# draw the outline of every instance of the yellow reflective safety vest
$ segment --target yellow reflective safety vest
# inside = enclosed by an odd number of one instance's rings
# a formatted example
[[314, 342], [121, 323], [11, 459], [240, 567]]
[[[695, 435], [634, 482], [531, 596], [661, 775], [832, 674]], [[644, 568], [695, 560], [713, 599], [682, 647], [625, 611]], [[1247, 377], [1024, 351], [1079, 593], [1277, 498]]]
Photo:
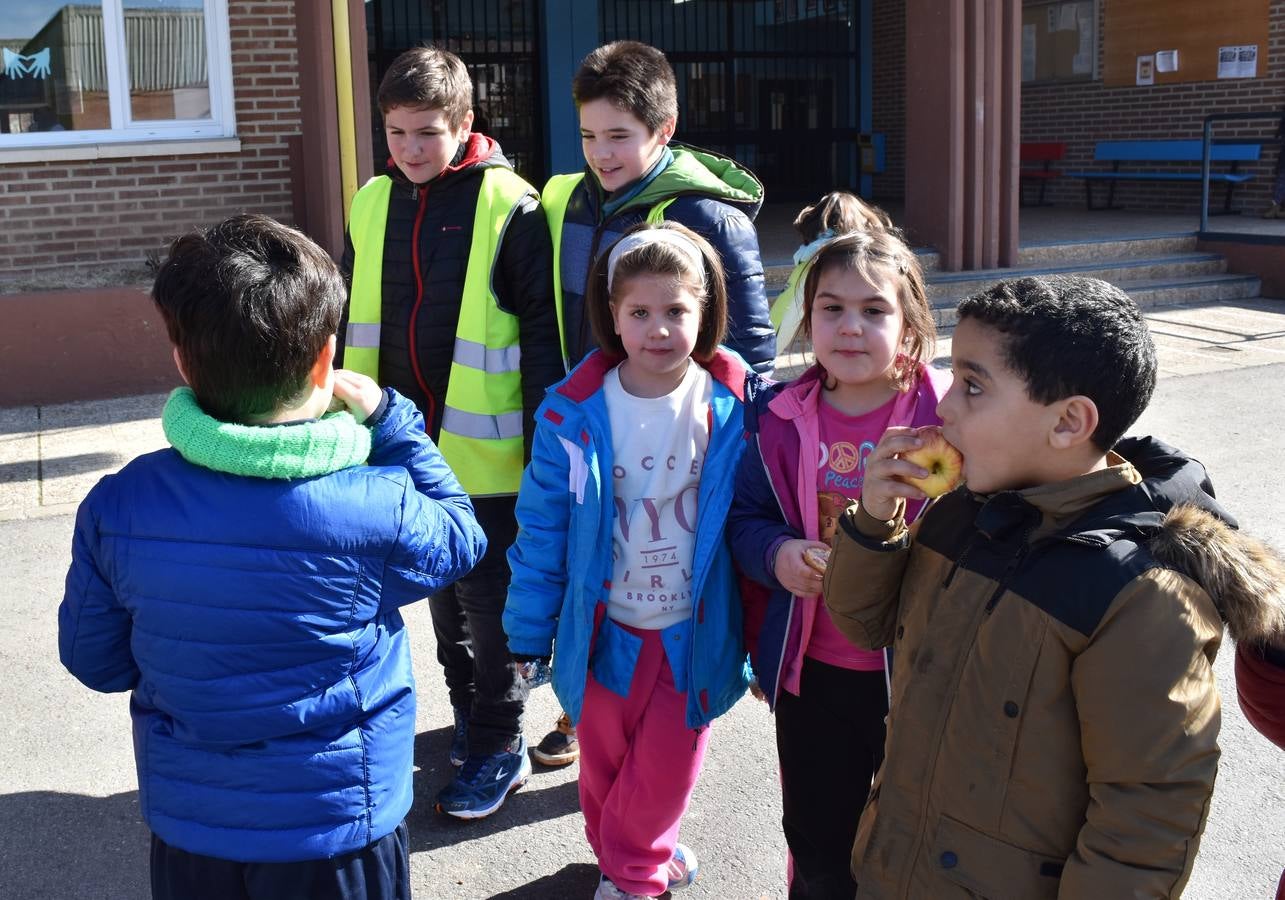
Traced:
[[770, 311], [770, 320], [776, 331], [776, 356], [784, 355], [797, 336], [802, 323], [803, 299], [803, 282], [811, 260], [795, 265], [788, 279], [786, 286], [773, 302]]
[[[509, 168], [491, 167], [484, 172], [477, 200], [455, 342], [437, 445], [467, 493], [474, 497], [516, 494], [524, 466], [523, 419], [518, 318], [500, 308], [491, 281], [501, 241], [523, 198], [535, 195], [534, 189]], [[386, 175], [370, 179], [353, 197], [348, 230], [355, 250], [344, 358], [345, 367], [378, 379], [382, 302], [382, 270], [385, 230], [392, 180]]]
[[[541, 195], [541, 204], [544, 208], [552, 241], [554, 294], [564, 366], [568, 363], [565, 331], [561, 269], [561, 240], [566, 211], [573, 193], [585, 176], [581, 173], [551, 176]], [[646, 218], [647, 223], [654, 225], [664, 221], [664, 210], [678, 198], [671, 197], [651, 207]]]

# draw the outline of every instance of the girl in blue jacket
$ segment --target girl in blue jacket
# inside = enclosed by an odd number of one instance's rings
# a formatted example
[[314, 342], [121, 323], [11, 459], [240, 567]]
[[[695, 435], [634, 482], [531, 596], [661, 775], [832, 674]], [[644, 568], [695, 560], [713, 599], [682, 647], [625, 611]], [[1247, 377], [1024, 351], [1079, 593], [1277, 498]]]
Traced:
[[677, 223], [633, 228], [596, 262], [590, 281], [590, 317], [600, 348], [550, 391], [539, 411], [533, 450], [517, 501], [519, 536], [508, 555], [513, 574], [504, 619], [511, 650], [519, 661], [545, 659], [556, 649], [552, 680], [557, 697], [578, 727], [581, 752], [580, 796], [588, 839], [603, 871], [596, 898], [650, 897], [691, 884], [698, 866], [693, 852], [675, 840], [706, 752], [709, 722], [732, 706], [748, 686], [739, 594], [723, 533], [736, 465], [743, 449], [742, 396], [748, 368], [738, 356], [717, 347], [726, 325], [726, 295], [719, 258], [706, 241]]

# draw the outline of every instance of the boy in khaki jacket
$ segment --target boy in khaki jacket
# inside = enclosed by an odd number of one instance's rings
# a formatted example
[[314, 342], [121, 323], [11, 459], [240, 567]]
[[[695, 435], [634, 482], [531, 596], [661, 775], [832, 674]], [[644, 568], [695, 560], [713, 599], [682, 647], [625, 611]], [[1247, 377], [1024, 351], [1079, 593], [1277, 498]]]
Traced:
[[851, 860], [859, 898], [1045, 898], [1178, 897], [1188, 879], [1205, 822], [1218, 763], [1219, 702], [1212, 668], [1227, 606], [1260, 603], [1248, 585], [1256, 574], [1200, 463], [1151, 438], [1119, 439], [1148, 404], [1156, 379], [1155, 351], [1140, 312], [1123, 291], [1092, 278], [1052, 277], [1007, 282], [962, 301], [951, 348], [955, 383], [938, 407], [944, 436], [963, 453], [965, 485], [939, 498], [910, 530], [903, 519], [905, 502], [925, 495], [905, 481], [927, 471], [897, 456], [925, 444], [923, 429], [890, 428], [868, 460], [861, 501], [843, 515], [823, 593], [836, 625], [860, 647], [894, 649], [887, 753], [863, 814]]

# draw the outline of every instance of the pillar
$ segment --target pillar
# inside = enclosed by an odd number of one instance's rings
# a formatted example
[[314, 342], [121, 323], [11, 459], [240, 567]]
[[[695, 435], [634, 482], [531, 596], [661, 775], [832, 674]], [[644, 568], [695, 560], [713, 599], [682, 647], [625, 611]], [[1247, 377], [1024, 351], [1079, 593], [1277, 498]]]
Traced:
[[1011, 266], [1017, 262], [1018, 222], [1018, 146], [1020, 139], [1020, 0], [907, 0], [906, 107], [906, 189], [905, 225], [913, 242], [933, 245], [940, 252], [942, 269], [950, 271]]

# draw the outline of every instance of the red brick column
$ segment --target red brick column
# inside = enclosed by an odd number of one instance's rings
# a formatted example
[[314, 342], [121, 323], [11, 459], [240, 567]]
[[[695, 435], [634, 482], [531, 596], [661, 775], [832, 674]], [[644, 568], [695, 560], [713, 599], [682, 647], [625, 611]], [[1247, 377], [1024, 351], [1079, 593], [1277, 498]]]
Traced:
[[944, 270], [990, 268], [1009, 264], [1016, 258], [1018, 205], [1016, 163], [1020, 125], [1020, 74], [1013, 60], [1020, 60], [1020, 0], [908, 0], [906, 7], [906, 146], [905, 223], [912, 240], [936, 246]]

